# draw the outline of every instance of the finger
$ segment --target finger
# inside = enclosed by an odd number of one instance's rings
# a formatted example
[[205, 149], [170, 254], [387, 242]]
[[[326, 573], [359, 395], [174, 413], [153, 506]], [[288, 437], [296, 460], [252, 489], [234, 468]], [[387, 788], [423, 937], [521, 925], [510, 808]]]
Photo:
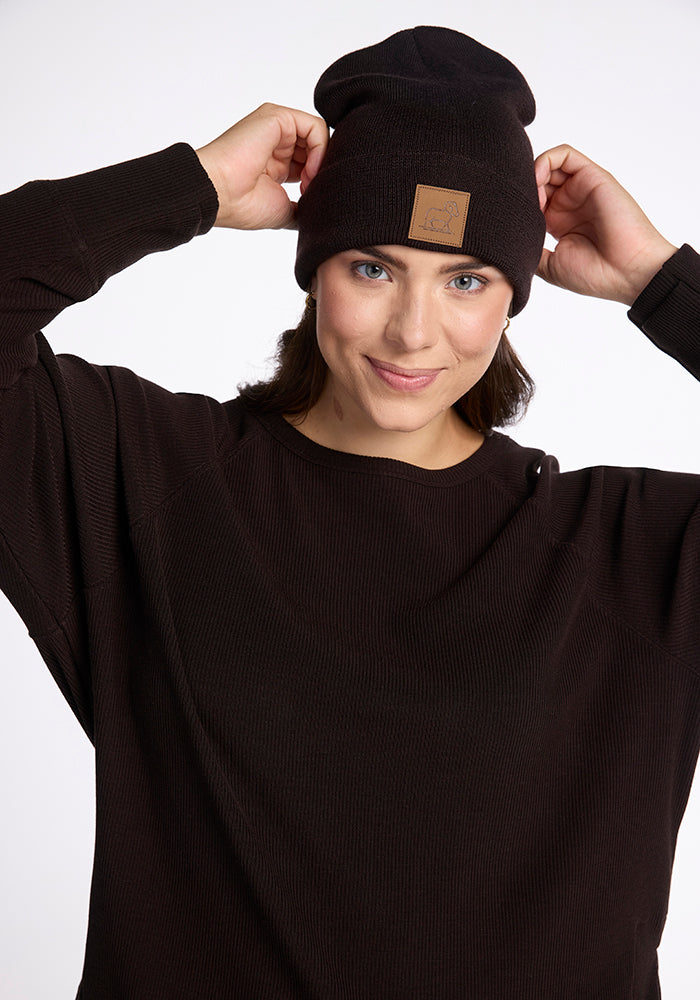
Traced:
[[567, 175], [557, 172], [557, 174], [547, 183], [538, 187], [538, 191], [540, 200], [540, 208], [545, 213], [554, 195], [561, 190], [572, 175]]
[[307, 166], [309, 159], [310, 152], [306, 146], [305, 140], [300, 139], [297, 143], [289, 168], [289, 181], [299, 181], [304, 170]]
[[548, 207], [553, 196], [565, 185], [566, 181], [570, 179], [570, 175], [566, 175], [559, 172], [547, 183], [538, 185], [538, 192], [541, 210], [545, 212]]
[[570, 175], [564, 175], [557, 171], [557, 174], [551, 178], [546, 183], [538, 185], [538, 193], [541, 210], [546, 213], [552, 199], [556, 193], [562, 189], [568, 179], [570, 179]]
[[543, 248], [540, 260], [536, 272], [537, 275], [547, 281], [547, 274], [549, 270], [550, 259], [553, 252], [546, 248]]
[[274, 145], [274, 153], [279, 156], [289, 158], [298, 150], [304, 152], [307, 157], [320, 148], [322, 153], [326, 148], [328, 131], [325, 122], [319, 117], [300, 110], [269, 103], [263, 105], [248, 117], [251, 121], [257, 118], [278, 129], [278, 135]]
[[540, 262], [536, 271], [536, 275], [548, 283], [558, 287], [562, 287], [561, 281], [557, 278], [555, 264], [556, 260], [555, 251], [551, 251], [545, 248], [542, 252]]
[[565, 185], [567, 181], [586, 168], [591, 168], [601, 170], [592, 160], [570, 145], [563, 144], [544, 152], [538, 156], [535, 162], [535, 172], [538, 188], [545, 192], [547, 204], [555, 191]]
[[574, 173], [584, 166], [593, 162], [587, 156], [568, 144], [562, 144], [545, 151], [538, 156], [535, 161], [535, 169], [538, 180], [542, 179], [542, 174], [551, 174], [561, 169], [568, 174]]
[[323, 119], [295, 109], [278, 109], [286, 113], [281, 123], [281, 132], [279, 144], [275, 151], [274, 157], [284, 161], [284, 171], [279, 170], [278, 177], [281, 183], [286, 181], [293, 182], [301, 181], [302, 194], [319, 169], [327, 148], [329, 134], [327, 125]]
[[535, 176], [537, 184], [540, 209], [545, 212], [553, 195], [557, 188], [562, 186], [571, 175], [569, 171], [562, 168], [573, 150], [569, 145], [560, 145], [542, 153], [535, 159]]
[[290, 202], [290, 212], [286, 222], [282, 228], [295, 231], [298, 229], [297, 216], [297, 209], [298, 207], [296, 202]]
[[322, 118], [313, 117], [310, 128], [306, 135], [300, 136], [304, 141], [305, 158], [300, 175], [303, 191], [317, 174], [326, 153], [329, 137], [328, 127]]
[[548, 183], [554, 170], [558, 168], [557, 163], [560, 159], [557, 155], [557, 151], [565, 147], [556, 147], [540, 153], [535, 160], [535, 174], [538, 185], [544, 185]]

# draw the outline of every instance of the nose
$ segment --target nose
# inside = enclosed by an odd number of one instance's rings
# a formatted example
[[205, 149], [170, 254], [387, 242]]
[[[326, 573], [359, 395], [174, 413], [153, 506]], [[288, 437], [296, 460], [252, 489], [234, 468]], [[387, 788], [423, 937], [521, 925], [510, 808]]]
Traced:
[[385, 337], [394, 345], [405, 353], [419, 351], [435, 344], [437, 337], [438, 322], [435, 305], [427, 291], [414, 288], [402, 290], [392, 304], [392, 308], [385, 327]]

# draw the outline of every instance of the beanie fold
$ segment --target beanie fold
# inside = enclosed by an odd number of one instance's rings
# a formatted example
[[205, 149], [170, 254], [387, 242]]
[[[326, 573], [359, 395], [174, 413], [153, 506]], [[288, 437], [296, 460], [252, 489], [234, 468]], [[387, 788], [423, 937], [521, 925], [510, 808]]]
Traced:
[[[540, 260], [546, 225], [534, 191], [534, 202], [510, 186], [507, 178], [495, 176], [484, 166], [465, 159], [444, 165], [440, 153], [423, 153], [418, 157], [392, 156], [376, 157], [367, 163], [360, 158], [348, 159], [320, 173], [312, 183], [313, 197], [302, 196], [297, 215], [299, 232], [295, 277], [301, 288], [308, 290], [317, 265], [340, 251], [383, 245], [402, 245], [424, 250], [461, 254], [474, 257], [502, 271], [513, 286], [512, 316], [520, 312], [528, 300], [531, 280]], [[469, 195], [461, 242], [456, 247], [452, 241], [441, 243], [439, 230], [428, 239], [417, 239], [409, 234], [420, 231], [411, 226], [417, 186], [441, 189], [434, 199], [436, 208], [446, 213], [445, 205], [456, 204], [450, 192]], [[451, 219], [445, 223], [455, 230]]]
[[418, 27], [341, 58], [322, 75], [315, 92], [316, 107], [334, 129], [321, 169], [299, 200], [297, 221], [299, 232], [295, 277], [302, 288], [307, 290], [318, 265], [338, 252], [380, 245], [402, 245], [424, 250], [465, 254], [500, 269], [513, 286], [512, 315], [525, 307], [547, 230], [539, 205], [532, 150], [524, 128], [534, 116], [534, 99], [524, 78], [507, 59], [461, 33], [438, 27]]

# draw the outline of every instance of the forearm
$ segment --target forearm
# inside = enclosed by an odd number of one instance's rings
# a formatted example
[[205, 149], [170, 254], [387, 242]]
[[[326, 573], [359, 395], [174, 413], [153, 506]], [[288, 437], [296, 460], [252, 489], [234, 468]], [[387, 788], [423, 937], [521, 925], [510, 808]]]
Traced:
[[214, 221], [218, 205], [215, 190], [191, 148], [181, 143], [161, 152], [82, 175], [55, 181], [36, 181], [0, 197], [0, 389], [13, 383], [23, 369], [34, 363], [36, 357], [35, 334], [68, 305], [92, 296], [110, 277], [149, 253], [170, 249], [208, 230]]

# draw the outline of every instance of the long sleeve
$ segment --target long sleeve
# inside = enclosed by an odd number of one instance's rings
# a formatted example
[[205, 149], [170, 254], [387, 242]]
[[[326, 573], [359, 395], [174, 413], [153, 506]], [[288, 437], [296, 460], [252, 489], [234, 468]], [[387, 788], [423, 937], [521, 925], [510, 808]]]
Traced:
[[[561, 474], [555, 460], [495, 432], [468, 460], [440, 471], [325, 449], [276, 414], [252, 414], [243, 404], [169, 393], [127, 371], [55, 356], [40, 338], [37, 364], [22, 370], [18, 359], [32, 339], [27, 290], [5, 314], [17, 350], [0, 397], [0, 579], [95, 746], [97, 803], [95, 862], [81, 1000], [135, 1000], [144, 997], [274, 997], [278, 1000], [420, 997], [538, 1000], [543, 997], [657, 997], [656, 951], [666, 911], [673, 849], [700, 744], [697, 609], [698, 477], [601, 467]], [[61, 258], [70, 280], [25, 278], [45, 316], [94, 288], [115, 265], [177, 238], [172, 215], [201, 214], [201, 174], [181, 186], [155, 169], [133, 209], [114, 208], [115, 225], [84, 239], [84, 181], [59, 199], [72, 220]], [[695, 255], [683, 250], [650, 284], [631, 311], [648, 335], [693, 366], [700, 287]]]
[[[109, 277], [149, 253], [169, 249], [207, 230], [215, 220], [217, 195], [193, 150], [183, 143], [155, 154], [73, 178], [30, 183], [0, 198], [0, 585], [15, 606], [38, 644], [51, 635], [50, 664], [58, 683], [84, 725], [89, 729], [86, 632], [79, 594], [107, 579], [125, 558], [128, 531], [124, 479], [134, 488], [154, 481], [158, 469], [146, 460], [127, 470], [121, 440], [141, 433], [146, 444], [151, 422], [175, 417], [178, 403], [166, 406], [165, 393], [124, 371], [93, 366], [73, 356], [55, 357], [39, 330], [66, 306], [91, 296]], [[194, 418], [182, 422], [207, 441], [207, 406], [193, 404]], [[117, 387], [142, 403], [141, 409], [116, 406]]]
[[54, 181], [33, 181], [0, 198], [0, 388], [12, 384], [23, 369], [37, 361], [36, 334], [66, 306], [94, 295], [109, 277], [150, 253], [170, 249], [211, 228], [217, 209], [216, 193], [192, 149], [183, 143], [158, 153], [75, 177]]

